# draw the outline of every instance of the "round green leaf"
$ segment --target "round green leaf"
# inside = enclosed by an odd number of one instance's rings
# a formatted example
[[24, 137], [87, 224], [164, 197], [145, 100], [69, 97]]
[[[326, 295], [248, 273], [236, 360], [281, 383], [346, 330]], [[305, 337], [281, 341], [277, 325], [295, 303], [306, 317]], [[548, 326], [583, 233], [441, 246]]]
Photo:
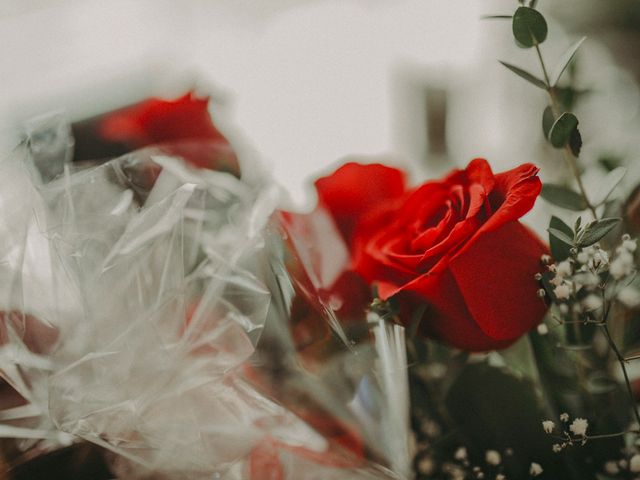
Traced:
[[545, 138], [547, 138], [555, 120], [552, 107], [548, 105], [543, 112], [542, 123], [542, 127]]
[[512, 28], [516, 43], [523, 48], [530, 48], [541, 43], [546, 39], [548, 31], [547, 23], [543, 16], [536, 10], [532, 8], [522, 6], [517, 9], [513, 17]]
[[549, 132], [548, 139], [553, 146], [557, 148], [562, 148], [568, 143], [577, 127], [579, 122], [576, 116], [572, 113], [564, 112], [553, 124]]

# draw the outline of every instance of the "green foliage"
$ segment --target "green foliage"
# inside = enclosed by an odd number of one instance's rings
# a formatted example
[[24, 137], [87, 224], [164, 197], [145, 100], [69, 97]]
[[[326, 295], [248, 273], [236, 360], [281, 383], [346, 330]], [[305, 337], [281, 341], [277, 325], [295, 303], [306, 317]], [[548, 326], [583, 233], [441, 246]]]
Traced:
[[[556, 262], [564, 260], [570, 256], [570, 250], [574, 234], [571, 228], [559, 218], [555, 216], [552, 216], [549, 225], [549, 241], [551, 254]], [[566, 237], [565, 239], [556, 237], [553, 232], [561, 232]], [[571, 240], [569, 243], [565, 242], [567, 238]]]
[[512, 31], [518, 46], [525, 48], [530, 48], [542, 43], [547, 38], [548, 29], [546, 21], [542, 15], [536, 10], [529, 7], [521, 6], [516, 11], [513, 17], [512, 26]]
[[551, 106], [547, 106], [543, 112], [542, 121], [542, 128], [545, 138], [548, 138], [549, 133], [555, 121], [555, 117], [553, 113], [553, 110]]
[[568, 144], [574, 131], [576, 130], [579, 123], [577, 117], [573, 114], [565, 111], [554, 123], [549, 132], [548, 138], [551, 144], [556, 148], [562, 148]]
[[598, 164], [608, 171], [611, 171], [620, 166], [622, 162], [622, 159], [614, 155], [603, 155], [598, 158]]
[[586, 247], [592, 245], [600, 240], [610, 232], [621, 222], [621, 218], [614, 217], [612, 218], [605, 218], [593, 221], [586, 225], [584, 229], [579, 232], [576, 239], [576, 245], [580, 247]]
[[569, 210], [578, 211], [584, 211], [587, 207], [586, 203], [580, 194], [567, 187], [550, 183], [545, 183], [542, 188], [541, 197], [550, 203]]
[[547, 89], [546, 83], [532, 74], [518, 67], [503, 61], [500, 61], [501, 64], [522, 78], [526, 80], [536, 86], [542, 89]]
[[556, 86], [562, 75], [573, 59], [578, 50], [582, 44], [586, 39], [586, 37], [583, 37], [576, 42], [567, 49], [559, 61], [557, 65], [553, 71], [550, 78], [551, 86], [554, 87]]

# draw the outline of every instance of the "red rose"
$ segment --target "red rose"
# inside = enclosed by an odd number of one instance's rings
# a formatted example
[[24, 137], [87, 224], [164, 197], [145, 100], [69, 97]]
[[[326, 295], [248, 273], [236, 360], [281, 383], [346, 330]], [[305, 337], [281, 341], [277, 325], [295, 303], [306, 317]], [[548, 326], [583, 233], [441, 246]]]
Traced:
[[[382, 185], [385, 178], [402, 178], [402, 173], [391, 174], [378, 166], [346, 165], [331, 176], [316, 183], [321, 201], [328, 205], [338, 224], [347, 224], [340, 212], [357, 212], [349, 220], [353, 226], [351, 241], [354, 269], [377, 287], [382, 300], [396, 295], [405, 308], [424, 301], [429, 306], [419, 326], [422, 334], [440, 339], [456, 347], [472, 351], [480, 351], [506, 347], [542, 320], [546, 307], [536, 295], [537, 286], [534, 276], [539, 269], [539, 257], [548, 250], [533, 233], [517, 220], [532, 208], [541, 188], [536, 166], [528, 164], [494, 176], [486, 160], [476, 158], [463, 170], [456, 170], [443, 180], [428, 182], [397, 197], [397, 183], [393, 184], [387, 199]], [[342, 204], [346, 195], [334, 193], [346, 190], [364, 190], [373, 185], [376, 190], [364, 193], [364, 209], [357, 210], [357, 196]], [[344, 170], [360, 172], [359, 176], [344, 175]], [[376, 194], [380, 201], [371, 201]]]
[[234, 153], [225, 137], [215, 127], [208, 109], [208, 97], [198, 98], [192, 91], [174, 100], [152, 98], [72, 125], [75, 140], [74, 161], [92, 160], [117, 157], [133, 150], [153, 145], [161, 145], [167, 154], [183, 157], [196, 167], [227, 171], [239, 176], [237, 161]]

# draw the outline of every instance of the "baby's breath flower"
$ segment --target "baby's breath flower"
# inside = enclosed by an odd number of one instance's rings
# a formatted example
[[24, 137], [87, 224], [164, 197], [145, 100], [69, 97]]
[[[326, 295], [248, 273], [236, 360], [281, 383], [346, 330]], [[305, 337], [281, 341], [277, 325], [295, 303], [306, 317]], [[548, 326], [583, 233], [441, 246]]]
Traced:
[[550, 255], [546, 254], [543, 254], [541, 257], [541, 262], [546, 265], [550, 263], [551, 262], [551, 258]]
[[622, 243], [622, 248], [630, 252], [634, 252], [636, 250], [637, 246], [637, 241], [636, 239], [632, 239], [628, 238], [630, 239], [624, 239]]
[[604, 465], [603, 469], [605, 470], [603, 471], [609, 475], [616, 475], [618, 474], [620, 470], [616, 462], [614, 461], [607, 461]]
[[495, 478], [497, 480], [506, 480], [506, 476], [503, 474], [497, 474]]
[[543, 430], [546, 431], [544, 432], [548, 434], [552, 433], [555, 427], [555, 423], [553, 421], [549, 420], [545, 420], [542, 422]]
[[535, 462], [532, 462], [530, 466], [529, 473], [530, 475], [534, 477], [538, 476], [543, 473], [543, 469], [542, 469], [541, 465]]
[[588, 311], [591, 311], [596, 310], [602, 306], [602, 301], [600, 297], [594, 294], [589, 294], [582, 302], [583, 307]]
[[435, 470], [435, 463], [432, 458], [427, 456], [423, 458], [418, 462], [417, 469], [420, 474], [425, 476], [433, 474]]
[[549, 330], [546, 324], [542, 323], [537, 326], [537, 331], [539, 335], [547, 335], [549, 331]]
[[568, 413], [561, 413], [560, 417], [559, 417], [562, 422], [567, 422], [569, 419], [570, 418]]
[[564, 283], [560, 285], [559, 285], [554, 288], [554, 292], [555, 296], [559, 299], [568, 299], [571, 293], [571, 289], [569, 285], [565, 283]]
[[546, 296], [546, 293], [544, 289], [538, 289], [537, 294], [538, 297], [543, 298]]
[[565, 260], [557, 264], [556, 269], [556, 273], [558, 276], [565, 277], [571, 276], [572, 272], [572, 270], [571, 263], [567, 260]]
[[558, 453], [562, 451], [563, 448], [561, 444], [553, 444], [552, 447], [552, 449], [554, 453]]
[[495, 466], [499, 465], [501, 462], [501, 456], [499, 452], [495, 450], [487, 450], [485, 456], [485, 460], [487, 464]]
[[618, 280], [632, 273], [634, 267], [634, 263], [632, 254], [628, 250], [621, 248], [617, 249], [618, 254], [615, 259], [611, 263], [609, 270], [610, 274], [617, 280]]
[[632, 287], [629, 286], [622, 289], [617, 295], [617, 299], [628, 308], [632, 308], [640, 305], [640, 292]]
[[579, 436], [585, 436], [588, 426], [588, 420], [581, 418], [576, 418], [569, 427], [569, 429], [574, 435]]
[[636, 473], [640, 472], [640, 454], [636, 454], [631, 457], [631, 458], [629, 462], [629, 470], [634, 473]]
[[466, 460], [468, 455], [466, 447], [460, 447], [455, 451], [454, 456], [454, 458], [459, 461], [461, 461]]

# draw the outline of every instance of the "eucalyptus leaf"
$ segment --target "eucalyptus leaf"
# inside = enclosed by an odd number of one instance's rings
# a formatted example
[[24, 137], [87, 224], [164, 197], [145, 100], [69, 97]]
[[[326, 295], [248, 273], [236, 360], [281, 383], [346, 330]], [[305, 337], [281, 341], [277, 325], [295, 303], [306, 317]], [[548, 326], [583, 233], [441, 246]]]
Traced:
[[586, 226], [577, 239], [577, 245], [581, 247], [586, 247], [592, 245], [597, 242], [605, 236], [617, 226], [621, 222], [621, 218], [613, 217], [615, 218], [605, 218], [591, 222]]
[[549, 132], [548, 139], [553, 146], [557, 148], [562, 148], [568, 143], [571, 138], [572, 133], [577, 127], [579, 123], [577, 117], [573, 114], [565, 111], [553, 124]]
[[555, 121], [555, 116], [554, 118], [553, 110], [551, 106], [547, 106], [543, 112], [542, 121], [542, 128], [545, 138], [548, 138], [549, 132]]
[[484, 20], [501, 19], [511, 19], [513, 18], [512, 15], [485, 15], [480, 18]]
[[616, 187], [621, 181], [626, 174], [626, 168], [622, 167], [617, 167], [606, 175], [602, 180], [597, 191], [592, 200], [595, 206], [600, 205], [604, 203], [608, 198]]
[[[571, 245], [562, 240], [559, 239], [550, 233], [549, 236], [549, 243], [552, 256], [556, 262], [564, 260], [570, 256], [570, 251]], [[573, 238], [574, 233], [570, 227], [559, 218], [555, 216], [552, 216], [549, 225], [549, 229], [562, 232], [569, 238]]]
[[506, 62], [500, 61], [501, 64], [522, 78], [526, 80], [536, 86], [542, 89], [547, 89], [546, 83], [532, 74], [518, 67], [513, 65]]
[[572, 246], [574, 242], [574, 240], [570, 237], [566, 235], [563, 231], [553, 228], [548, 228], [548, 233], [549, 231], [550, 235], [560, 240], [566, 244], [570, 246]]
[[573, 59], [578, 50], [582, 44], [587, 38], [584, 36], [576, 42], [567, 49], [559, 61], [557, 65], [553, 71], [551, 75], [551, 86], [555, 86], [558, 82], [564, 72]]
[[578, 211], [584, 211], [587, 207], [586, 203], [582, 197], [576, 192], [567, 187], [550, 183], [545, 183], [542, 188], [541, 197], [550, 203], [569, 210]]
[[520, 47], [529, 48], [544, 42], [547, 36], [548, 30], [546, 21], [540, 12], [530, 7], [521, 6], [516, 11], [513, 17], [512, 29], [516, 42]]
[[582, 137], [577, 127], [571, 133], [569, 140], [569, 146], [572, 153], [575, 157], [579, 156], [582, 146]]

